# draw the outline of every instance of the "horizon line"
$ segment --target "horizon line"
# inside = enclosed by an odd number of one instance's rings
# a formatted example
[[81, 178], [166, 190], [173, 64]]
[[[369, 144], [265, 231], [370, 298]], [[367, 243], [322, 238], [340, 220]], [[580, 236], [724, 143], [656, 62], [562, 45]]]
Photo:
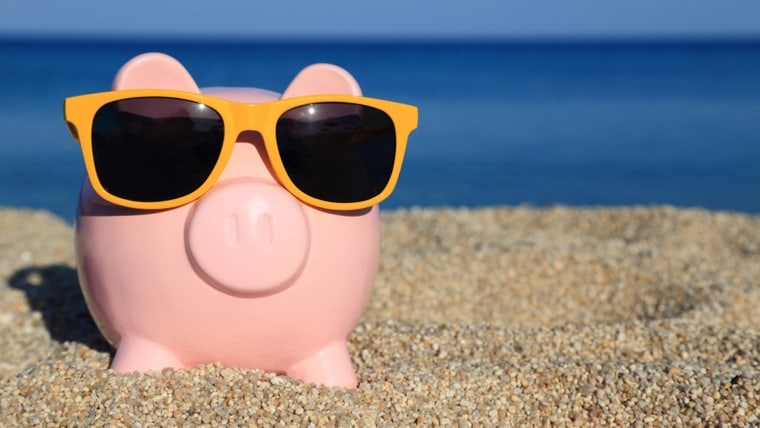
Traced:
[[664, 44], [760, 44], [760, 35], [613, 35], [601, 36], [597, 35], [555, 36], [471, 36], [464, 37], [438, 36], [313, 36], [304, 35], [296, 36], [265, 36], [247, 35], [241, 36], [225, 35], [193, 36], [147, 34], [143, 35], [129, 34], [48, 34], [4, 33], [0, 32], [0, 44], [15, 43], [37, 43], [54, 44], [81, 43], [85, 44], [156, 43], [184, 45], [251, 44], [314, 45], [327, 44], [336, 45], [505, 45], [540, 44], [552, 45], [595, 44]]

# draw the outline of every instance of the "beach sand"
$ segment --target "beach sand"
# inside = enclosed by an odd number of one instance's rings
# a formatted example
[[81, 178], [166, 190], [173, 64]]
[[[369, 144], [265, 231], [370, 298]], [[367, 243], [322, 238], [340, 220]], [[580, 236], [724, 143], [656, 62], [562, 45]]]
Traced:
[[124, 375], [107, 370], [111, 351], [92, 323], [77, 285], [71, 226], [46, 212], [0, 209], [0, 426], [250, 426], [517, 426], [526, 425], [713, 426], [723, 423], [739, 426], [760, 425], [760, 217], [667, 207], [603, 208], [501, 208], [481, 209], [414, 209], [383, 212], [382, 261], [372, 300], [348, 344], [360, 384], [355, 391], [315, 386], [255, 370], [208, 365], [191, 369]]

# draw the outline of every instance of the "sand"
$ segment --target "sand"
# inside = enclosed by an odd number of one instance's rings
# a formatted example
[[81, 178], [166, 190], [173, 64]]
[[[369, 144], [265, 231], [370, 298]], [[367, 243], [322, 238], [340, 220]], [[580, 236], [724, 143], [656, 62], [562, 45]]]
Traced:
[[251, 369], [226, 368], [213, 364], [192, 369], [124, 375], [107, 370], [111, 353], [90, 319], [77, 284], [71, 226], [46, 212], [0, 209], [0, 424], [4, 426], [433, 426], [609, 425], [630, 426], [757, 426], [760, 422], [760, 217], [667, 207], [603, 208], [502, 208], [478, 209], [415, 209], [384, 212], [382, 263], [370, 305], [348, 344], [360, 383], [356, 390], [320, 387]]

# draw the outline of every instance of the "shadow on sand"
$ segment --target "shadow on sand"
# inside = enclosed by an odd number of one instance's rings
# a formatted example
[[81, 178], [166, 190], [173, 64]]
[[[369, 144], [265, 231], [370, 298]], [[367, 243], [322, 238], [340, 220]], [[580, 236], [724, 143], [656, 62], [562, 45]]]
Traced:
[[52, 339], [59, 342], [78, 342], [100, 352], [111, 352], [111, 348], [99, 332], [88, 310], [78, 282], [77, 273], [74, 268], [64, 265], [49, 265], [49, 266], [25, 268], [14, 273], [9, 282], [10, 287], [23, 291], [32, 310], [40, 312]]

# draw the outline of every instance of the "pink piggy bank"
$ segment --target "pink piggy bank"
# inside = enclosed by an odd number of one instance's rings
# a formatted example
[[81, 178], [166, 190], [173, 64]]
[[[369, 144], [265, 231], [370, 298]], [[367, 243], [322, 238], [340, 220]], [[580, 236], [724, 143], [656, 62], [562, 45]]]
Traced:
[[393, 191], [408, 135], [417, 125], [416, 107], [363, 97], [357, 83], [343, 68], [325, 64], [312, 65], [299, 73], [281, 96], [270, 91], [248, 88], [207, 88], [202, 93], [183, 65], [167, 55], [152, 53], [138, 56], [123, 66], [114, 81], [114, 91], [67, 98], [64, 111], [70, 131], [81, 146], [88, 176], [81, 189], [76, 222], [76, 240], [79, 279], [89, 308], [101, 332], [116, 349], [111, 367], [118, 372], [157, 370], [218, 362], [230, 366], [257, 368], [320, 384], [354, 388], [358, 383], [345, 343], [367, 305], [377, 270], [380, 244], [379, 202]]

